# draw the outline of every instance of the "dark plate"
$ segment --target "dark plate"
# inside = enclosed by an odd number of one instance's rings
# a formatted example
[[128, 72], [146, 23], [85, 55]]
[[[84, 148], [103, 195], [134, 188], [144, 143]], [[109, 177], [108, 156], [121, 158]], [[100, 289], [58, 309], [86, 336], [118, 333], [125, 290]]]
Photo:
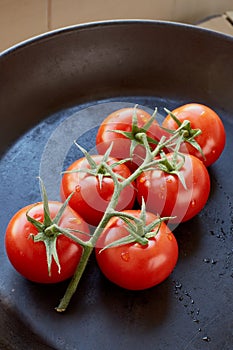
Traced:
[[[1, 260], [0, 279], [0, 349], [7, 349], [105, 349], [140, 349], [173, 350], [232, 349], [233, 339], [233, 264], [233, 189], [232, 184], [233, 112], [233, 37], [181, 24], [152, 21], [111, 21], [77, 26], [61, 30], [32, 39], [5, 52], [0, 57], [0, 113], [1, 117], [0, 140], [2, 156], [0, 164], [1, 183], [0, 210], [1, 233], [0, 256]], [[37, 176], [41, 175], [45, 180], [51, 199], [58, 198], [59, 171], [79, 154], [71, 144], [75, 137], [85, 147], [93, 149], [97, 126], [110, 110], [118, 106], [138, 103], [152, 109], [157, 106], [163, 115], [163, 107], [172, 108], [187, 102], [202, 102], [216, 110], [222, 118], [227, 134], [227, 144], [222, 156], [210, 169], [212, 188], [209, 200], [203, 211], [191, 221], [177, 227], [175, 231], [180, 247], [179, 261], [172, 275], [160, 286], [141, 292], [132, 292], [121, 289], [107, 281], [100, 273], [92, 256], [78, 289], [66, 313], [58, 315], [54, 309], [65, 291], [67, 283], [51, 286], [38, 285], [27, 281], [15, 272], [6, 258], [4, 247], [4, 236], [6, 225], [11, 217], [20, 207], [40, 199]], [[70, 138], [65, 137], [68, 129]]]

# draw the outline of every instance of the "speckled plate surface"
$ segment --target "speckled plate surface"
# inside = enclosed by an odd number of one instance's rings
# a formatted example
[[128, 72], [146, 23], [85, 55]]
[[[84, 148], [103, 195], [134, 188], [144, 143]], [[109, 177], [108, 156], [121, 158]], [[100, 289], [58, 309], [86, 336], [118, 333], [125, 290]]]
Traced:
[[[233, 237], [233, 190], [231, 176], [233, 168], [232, 161], [233, 135], [233, 64], [233, 37], [182, 24], [153, 21], [110, 21], [77, 26], [56, 31], [25, 42], [1, 54], [0, 59], [0, 116], [1, 120], [0, 137], [1, 154], [0, 169], [0, 215], [1, 229], [0, 260], [0, 349], [48, 349], [61, 350], [129, 349], [140, 350], [144, 348], [160, 350], [231, 350], [233, 342]], [[86, 148], [93, 149], [95, 145], [95, 134], [102, 119], [116, 107], [138, 104], [152, 110], [157, 106], [161, 115], [165, 106], [170, 109], [187, 102], [198, 102], [207, 104], [221, 116], [227, 132], [227, 144], [221, 157], [210, 169], [212, 186], [210, 198], [204, 210], [192, 220], [177, 227], [175, 232], [180, 248], [179, 261], [172, 275], [163, 283], [149, 290], [138, 292], [126, 291], [108, 282], [101, 274], [92, 255], [78, 289], [66, 313], [58, 315], [54, 309], [65, 291], [67, 283], [51, 286], [37, 285], [24, 279], [14, 271], [7, 259], [4, 247], [4, 234], [9, 219], [21, 206], [40, 200], [37, 176], [43, 175], [51, 200], [58, 197], [59, 170], [79, 155], [71, 144], [75, 138]]]

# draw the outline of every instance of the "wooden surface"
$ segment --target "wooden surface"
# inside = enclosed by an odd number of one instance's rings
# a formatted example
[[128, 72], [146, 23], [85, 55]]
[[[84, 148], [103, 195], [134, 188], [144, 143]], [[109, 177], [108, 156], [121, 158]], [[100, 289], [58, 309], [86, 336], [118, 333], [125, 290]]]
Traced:
[[223, 14], [227, 11], [233, 10], [233, 0], [208, 0], [204, 2], [201, 0], [144, 0], [144, 2], [132, 0], [119, 1], [111, 0], [11, 0], [0, 0], [0, 51], [4, 50], [17, 43], [28, 39], [29, 38], [54, 29], [80, 23], [111, 19], [150, 19], [174, 21], [193, 24], [199, 22], [204, 18], [212, 18], [208, 21], [200, 25], [222, 31], [232, 35], [233, 27]]

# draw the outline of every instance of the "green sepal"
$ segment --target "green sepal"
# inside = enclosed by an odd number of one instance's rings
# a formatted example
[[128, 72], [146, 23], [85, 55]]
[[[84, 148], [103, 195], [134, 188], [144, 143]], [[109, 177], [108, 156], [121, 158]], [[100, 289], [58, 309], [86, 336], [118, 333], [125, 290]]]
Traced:
[[[132, 238], [134, 238], [134, 242], [141, 243], [139, 244], [144, 245], [148, 244], [148, 240], [145, 238], [143, 225], [134, 225], [134, 226], [132, 229], [128, 224], [126, 227], [126, 229], [129, 233]], [[127, 223], [127, 221], [124, 217], [123, 221], [125, 221]]]
[[68, 205], [70, 200], [74, 194], [74, 192], [72, 192], [67, 198], [57, 213], [55, 217], [52, 221], [52, 224], [54, 224], [58, 225]]
[[[82, 151], [87, 160], [90, 165], [91, 169], [83, 168], [85, 169], [76, 169], [63, 171], [62, 174], [83, 173], [85, 173], [98, 178], [100, 189], [102, 188], [103, 178], [106, 177], [112, 177], [112, 173], [108, 170], [112, 169], [118, 165], [120, 165], [126, 162], [131, 160], [131, 158], [121, 159], [123, 160], [118, 160], [109, 165], [107, 165], [107, 161], [108, 161], [112, 150], [113, 144], [113, 142], [106, 151], [100, 163], [98, 165], [89, 153], [82, 147], [75, 142], [76, 146]], [[121, 176], [122, 175], [116, 174], [115, 175], [118, 180], [124, 180], [126, 179]]]
[[141, 130], [148, 131], [150, 127], [155, 119], [157, 113], [157, 109], [156, 107], [153, 113], [151, 118], [146, 122]]
[[88, 245], [86, 241], [84, 241], [76, 236], [75, 236], [72, 234], [73, 232], [81, 234], [86, 237], [90, 238], [91, 235], [90, 234], [77, 229], [62, 228], [55, 224], [54, 223], [54, 228], [57, 229], [58, 232], [65, 235], [67, 237], [74, 241], [82, 246]]
[[146, 207], [144, 197], [142, 197], [141, 210], [140, 215], [140, 219], [145, 226], [146, 223]]
[[178, 134], [182, 137], [182, 141], [188, 143], [194, 147], [202, 156], [205, 161], [205, 156], [201, 147], [197, 141], [194, 139], [203, 132], [202, 131], [201, 129], [193, 129], [189, 120], [184, 120], [181, 124], [181, 122], [172, 112], [165, 108], [164, 109], [171, 117], [176, 123], [178, 127], [176, 130], [172, 130], [167, 128], [162, 127], [162, 129], [166, 131], [171, 134], [180, 133]]
[[96, 164], [92, 157], [91, 156], [88, 151], [81, 146], [75, 141], [74, 142], [75, 144], [84, 155], [88, 162], [91, 168], [92, 169], [96, 169]]
[[49, 276], [51, 276], [51, 272], [52, 260], [54, 259], [55, 262], [58, 268], [58, 273], [60, 273], [61, 269], [56, 247], [57, 238], [59, 234], [52, 235], [48, 237], [46, 235], [44, 232], [40, 232], [36, 235], [30, 235], [34, 242], [43, 242], [45, 246], [46, 250], [46, 257], [47, 261], [48, 271]]
[[49, 208], [47, 193], [43, 182], [41, 178], [39, 176], [39, 180], [41, 189], [42, 197], [44, 212], [44, 219], [43, 223], [45, 227], [52, 225], [53, 221], [51, 220]]
[[44, 243], [46, 247], [46, 254], [48, 266], [48, 272], [50, 277], [51, 275], [51, 270], [52, 260], [53, 258], [58, 268], [58, 272], [60, 275], [61, 269], [56, 247], [57, 237], [59, 236], [55, 236], [46, 241], [45, 239]]
[[[185, 189], [187, 190], [187, 187], [183, 175], [180, 171], [180, 170], [184, 164], [185, 160], [185, 155], [176, 151], [175, 151], [171, 160], [170, 162], [164, 152], [161, 152], [161, 160], [158, 164], [157, 167], [162, 171], [169, 174], [176, 175], [179, 179]], [[178, 163], [177, 161], [178, 155], [182, 158], [182, 162]]]
[[138, 142], [134, 139], [131, 140], [130, 149], [130, 154], [131, 160], [133, 157], [134, 151], [138, 144]]
[[110, 156], [113, 146], [113, 142], [112, 141], [110, 145], [104, 154], [103, 157], [102, 162], [107, 162]]
[[[145, 231], [145, 237], [150, 238], [155, 237], [160, 229], [161, 223], [170, 220], [175, 219], [175, 217], [159, 217], [159, 218], [146, 226]], [[158, 226], [157, 230], [155, 231], [152, 230], [157, 226]]]
[[[162, 222], [169, 220], [174, 218], [172, 217], [165, 217], [161, 218], [161, 217], [157, 218], [150, 224], [146, 225], [146, 207], [145, 202], [143, 197], [142, 200], [141, 210], [139, 218], [137, 218], [129, 213], [123, 212], [112, 211], [111, 214], [114, 217], [118, 217], [126, 223], [125, 229], [130, 233], [128, 235], [110, 243], [100, 250], [100, 253], [106, 249], [121, 246], [132, 243], [138, 243], [145, 246], [149, 243], [149, 239], [156, 236], [160, 228]], [[154, 231], [154, 227], [158, 226], [157, 230]]]
[[116, 247], [121, 246], [128, 244], [133, 243], [135, 242], [135, 238], [130, 235], [129, 235], [125, 237], [122, 237], [122, 238], [115, 241], [107, 245], [98, 252], [100, 253], [107, 249]]
[[[114, 130], [108, 130], [122, 135], [131, 141], [130, 151], [130, 155], [131, 159], [133, 157], [133, 153], [135, 149], [138, 144], [143, 145], [144, 145], [144, 143], [141, 139], [141, 138], [136, 136], [139, 134], [143, 134], [142, 133], [146, 134], [153, 122], [154, 122], [156, 113], [157, 113], [157, 109], [156, 108], [154, 112], [150, 119], [141, 127], [138, 126], [138, 123], [136, 110], [138, 105], [135, 105], [134, 110], [132, 116], [132, 131]], [[158, 142], [158, 141], [146, 135], [147, 141], [149, 143], [156, 144], [157, 146]]]
[[29, 209], [26, 213], [26, 217], [29, 222], [40, 232], [41, 230], [42, 232], [45, 226], [44, 225], [44, 224], [38, 221], [29, 215], [30, 210], [37, 205], [36, 203], [33, 207], [29, 208]]
[[[175, 121], [178, 126], [179, 127], [180, 127], [182, 123], [181, 122], [171, 111], [166, 108], [164, 108], [165, 112], [171, 116], [171, 118]], [[166, 129], [169, 131], [169, 130], [172, 131], [170, 129]]]
[[[64, 234], [65, 235], [70, 236], [71, 239], [74, 238], [70, 231], [76, 231], [74, 230], [66, 230], [59, 227], [58, 225], [63, 214], [68, 205], [69, 201], [73, 194], [72, 192], [70, 195], [62, 205], [54, 219], [52, 221], [50, 214], [49, 208], [49, 204], [46, 190], [43, 182], [41, 178], [39, 178], [42, 200], [43, 203], [44, 219], [42, 223], [29, 215], [30, 210], [37, 205], [37, 203], [33, 206], [29, 208], [29, 209], [26, 213], [27, 220], [38, 230], [38, 234], [30, 234], [29, 237], [31, 239], [35, 242], [43, 242], [45, 246], [46, 252], [48, 271], [49, 276], [51, 276], [51, 267], [53, 258], [58, 268], [58, 272], [60, 273], [61, 269], [57, 252], [56, 245], [57, 239], [60, 234]], [[75, 241], [79, 243], [79, 241], [75, 236]]]
[[102, 183], [104, 175], [101, 173], [100, 173], [96, 176], [98, 176], [98, 179], [100, 190], [102, 189]]
[[117, 160], [117, 162], [115, 162], [110, 165], [112, 169], [117, 166], [125, 163], [132, 160], [131, 158], [123, 158], [125, 159]]

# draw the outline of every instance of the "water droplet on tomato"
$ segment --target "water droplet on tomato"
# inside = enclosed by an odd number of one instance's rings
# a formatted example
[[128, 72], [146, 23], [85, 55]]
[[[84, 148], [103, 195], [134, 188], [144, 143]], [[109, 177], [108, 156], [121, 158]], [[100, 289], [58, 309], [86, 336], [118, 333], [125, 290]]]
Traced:
[[81, 187], [82, 186], [79, 185], [75, 186], [75, 190], [76, 192], [80, 192], [81, 191]]
[[174, 240], [173, 239], [173, 238], [172, 234], [168, 234], [167, 236], [170, 241]]
[[193, 208], [196, 204], [196, 200], [192, 200], [191, 203], [191, 205]]
[[25, 226], [25, 230], [26, 232], [30, 232], [31, 230], [31, 228], [29, 224]]
[[140, 114], [140, 116], [142, 119], [142, 121], [146, 123], [148, 119], [142, 114]]
[[36, 219], [38, 221], [43, 221], [43, 218], [41, 214], [37, 213], [34, 215], [34, 219]]
[[214, 148], [212, 151], [212, 154], [215, 154], [216, 152], [216, 150]]
[[72, 223], [79, 224], [81, 223], [81, 219], [77, 218], [71, 218], [73, 217], [69, 218], [69, 220], [68, 221]]
[[151, 186], [150, 181], [146, 180], [145, 182], [145, 186], [149, 188]]
[[163, 200], [164, 198], [164, 194], [161, 192], [158, 194], [159, 198]]
[[168, 183], [172, 183], [172, 178], [173, 177], [169, 176], [167, 177], [166, 178], [166, 182]]
[[162, 184], [161, 183], [160, 188], [163, 192], [165, 190], [165, 186], [166, 185]]
[[140, 183], [144, 183], [146, 180], [146, 178], [145, 177], [141, 177], [139, 181]]
[[130, 260], [129, 252], [127, 251], [123, 251], [121, 254], [122, 261], [123, 260], [127, 262]]

